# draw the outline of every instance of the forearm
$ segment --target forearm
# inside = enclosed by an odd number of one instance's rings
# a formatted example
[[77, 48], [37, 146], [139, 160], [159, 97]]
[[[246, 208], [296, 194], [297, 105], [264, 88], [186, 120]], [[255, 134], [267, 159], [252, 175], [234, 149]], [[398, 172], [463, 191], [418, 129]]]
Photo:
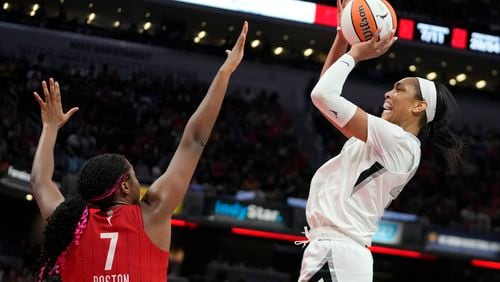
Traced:
[[216, 75], [206, 95], [187, 123], [185, 130], [185, 135], [190, 136], [195, 140], [192, 141], [198, 142], [204, 146], [208, 140], [221, 108], [226, 92], [231, 74], [223, 71], [219, 70]]
[[[31, 175], [31, 180], [32, 184], [39, 183], [45, 181], [52, 181], [52, 177], [54, 172], [54, 149], [57, 137], [58, 129], [56, 126], [44, 126], [41, 135], [35, 155], [32, 168]], [[37, 189], [38, 185], [32, 185], [33, 189]]]
[[338, 32], [332, 45], [325, 61], [321, 72], [321, 76], [323, 76], [326, 71], [330, 68], [330, 66], [334, 64], [341, 56], [345, 54], [349, 45], [348, 45], [347, 41], [343, 38], [341, 33], [339, 32]]
[[342, 128], [351, 119], [355, 112], [357, 107], [349, 101], [340, 96], [342, 92], [343, 86], [348, 76], [354, 67], [355, 63], [352, 57], [346, 54], [337, 60], [324, 74], [320, 79], [312, 91], [311, 96], [314, 105], [324, 114]]

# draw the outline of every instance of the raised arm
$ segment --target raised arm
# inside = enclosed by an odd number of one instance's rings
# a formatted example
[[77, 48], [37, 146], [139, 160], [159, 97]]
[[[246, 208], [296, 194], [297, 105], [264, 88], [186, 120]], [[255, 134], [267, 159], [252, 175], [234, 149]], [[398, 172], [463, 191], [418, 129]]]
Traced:
[[390, 48], [397, 38], [393, 37], [394, 31], [379, 40], [380, 29], [378, 30], [370, 41], [354, 44], [349, 52], [338, 59], [324, 74], [320, 79], [312, 91], [311, 96], [313, 103], [332, 124], [348, 138], [353, 136], [366, 142], [368, 122], [367, 113], [343, 97], [341, 95], [343, 86], [349, 74], [357, 62], [377, 57], [382, 55]]
[[62, 111], [61, 98], [59, 84], [50, 77], [49, 84], [50, 90], [44, 80], [42, 83], [45, 101], [39, 96], [37, 92], [34, 92], [34, 96], [40, 105], [43, 128], [35, 155], [30, 179], [32, 192], [39, 207], [43, 219], [47, 220], [52, 214], [58, 205], [65, 200], [58, 188], [52, 180], [54, 169], [54, 148], [56, 141], [58, 131], [79, 108], [73, 108], [66, 113]]
[[227, 50], [227, 59], [219, 69], [206, 95], [187, 123], [184, 132], [177, 149], [165, 173], [156, 180], [151, 186], [142, 202], [143, 214], [148, 224], [158, 224], [163, 225], [183, 199], [204, 148], [208, 140], [215, 122], [218, 116], [223, 100], [225, 96], [230, 77], [242, 60], [246, 36], [249, 24], [245, 21], [240, 35], [235, 45], [231, 51]]
[[320, 77], [330, 68], [330, 66], [338, 60], [341, 56], [345, 54], [349, 45], [342, 33], [340, 26], [341, 21], [341, 17], [343, 9], [351, 0], [337, 0], [337, 33], [328, 54], [323, 66]]

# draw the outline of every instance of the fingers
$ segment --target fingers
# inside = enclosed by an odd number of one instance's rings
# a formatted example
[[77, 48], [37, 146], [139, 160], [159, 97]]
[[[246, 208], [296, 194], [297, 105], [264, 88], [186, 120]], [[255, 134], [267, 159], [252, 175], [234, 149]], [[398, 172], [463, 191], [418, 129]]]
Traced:
[[379, 37], [382, 30], [380, 28], [376, 30], [373, 36], [370, 40], [369, 42], [374, 45], [375, 43], [379, 41]]
[[228, 50], [226, 49], [225, 51], [227, 55], [230, 55], [231, 51], [232, 50]]
[[55, 79], [51, 78], [49, 80], [49, 88], [50, 92], [49, 94], [51, 95], [51, 99], [55, 98], [55, 89], [54, 80]]
[[243, 48], [245, 43], [246, 37], [248, 30], [248, 23], [249, 22], [245, 21], [240, 35], [236, 44], [237, 47], [239, 48]]
[[66, 115], [68, 119], [72, 117], [72, 115], [78, 111], [79, 109], [78, 107], [74, 107], [68, 111], [65, 115]]
[[54, 84], [54, 90], [55, 90], [53, 94], [55, 96], [56, 102], [60, 104], [61, 103], [61, 99], [59, 83], [56, 81]]
[[45, 102], [42, 99], [37, 92], [34, 92], [33, 94], [37, 102], [39, 103], [40, 107], [44, 107], [45, 106]]
[[50, 103], [51, 99], [49, 91], [47, 85], [46, 81], [42, 81], [42, 87], [44, 95], [45, 101], [45, 103]]

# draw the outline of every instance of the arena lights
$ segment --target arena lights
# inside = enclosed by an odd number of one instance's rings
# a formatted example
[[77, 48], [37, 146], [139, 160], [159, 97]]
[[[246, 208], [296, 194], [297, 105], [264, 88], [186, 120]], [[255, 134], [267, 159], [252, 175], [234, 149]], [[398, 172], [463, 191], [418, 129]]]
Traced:
[[36, 12], [37, 11], [39, 10], [40, 6], [38, 3], [36, 3], [32, 6], [32, 10]]
[[392, 52], [389, 54], [389, 58], [394, 59], [396, 56], [396, 54]]
[[449, 80], [449, 84], [452, 86], [455, 86], [457, 84], [457, 80], [452, 78], [452, 79]]
[[466, 80], [467, 79], [467, 75], [464, 73], [462, 73], [456, 76], [457, 83], [458, 82], [462, 82]]
[[150, 18], [151, 15], [150, 12], [146, 12], [145, 14], [145, 18]]
[[31, 194], [26, 194], [25, 199], [28, 201], [32, 201], [33, 199], [33, 195]]
[[289, 40], [289, 36], [287, 35], [285, 35], [281, 38], [285, 41], [288, 41]]
[[261, 36], [262, 35], [262, 31], [261, 30], [257, 30], [256, 32], [256, 36]]
[[446, 61], [442, 61], [440, 64], [442, 68], [448, 67], [447, 66], [447, 62]]
[[121, 13], [122, 12], [122, 8], [120, 7], [118, 8], [117, 9], [117, 13]]
[[274, 54], [278, 56], [283, 53], [284, 49], [283, 47], [279, 46], [280, 47], [276, 47], [273, 51]]
[[207, 35], [206, 31], [200, 31], [197, 36], [198, 37], [201, 39], [202, 39]]
[[229, 26], [228, 29], [228, 31], [233, 32], [235, 28], [233, 27], [235, 26]]
[[121, 24], [120, 21], [118, 21], [118, 20], [114, 22], [113, 25], [115, 28], [118, 28], [120, 25]]
[[92, 3], [89, 3], [88, 8], [91, 9], [94, 7], [94, 3], [90, 2]]
[[208, 24], [204, 21], [203, 20], [200, 24], [201, 27], [206, 27], [207, 25]]
[[418, 68], [414, 65], [410, 65], [408, 69], [410, 70], [408, 71], [415, 72], [417, 69]]
[[144, 24], [143, 29], [146, 31], [150, 29], [152, 25], [151, 22], [147, 22], [145, 23]]
[[423, 60], [419, 57], [415, 57], [415, 62], [417, 63], [419, 63]]
[[201, 40], [199, 37], [195, 37], [193, 40], [195, 43], [199, 43]]
[[467, 73], [468, 72], [471, 72], [472, 70], [472, 66], [468, 65], [466, 68]]
[[89, 14], [87, 20], [87, 24], [91, 24], [94, 19], [95, 19], [96, 15], [93, 11], [92, 13]]
[[8, 10], [10, 5], [8, 2], [4, 2], [3, 5], [3, 10]]
[[308, 48], [303, 51], [303, 55], [306, 57], [308, 57], [313, 54], [314, 50], [312, 48]]
[[431, 72], [429, 73], [428, 73], [426, 77], [428, 80], [432, 80], [436, 79], [437, 75], [437, 73], [435, 72]]
[[250, 45], [252, 48], [257, 48], [259, 45], [260, 47], [261, 41], [257, 39], [256, 39], [252, 41]]
[[36, 11], [35, 10], [31, 10], [30, 14], [29, 15], [33, 17], [34, 16], [36, 15]]
[[484, 89], [482, 88], [486, 87], [487, 83], [485, 80], [479, 80], [481, 81], [477, 81], [475, 85], [477, 89]]
[[496, 77], [498, 75], [498, 71], [496, 70], [492, 70], [491, 73], [491, 75]]

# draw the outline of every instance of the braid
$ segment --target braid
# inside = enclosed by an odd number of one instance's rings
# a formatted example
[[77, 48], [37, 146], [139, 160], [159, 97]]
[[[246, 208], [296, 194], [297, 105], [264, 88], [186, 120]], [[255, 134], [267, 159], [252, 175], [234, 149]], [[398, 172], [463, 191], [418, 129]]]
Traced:
[[[59, 274], [65, 262], [65, 256], [69, 248], [73, 244], [78, 245], [80, 237], [82, 236], [86, 227], [89, 216], [88, 203], [93, 199], [106, 193], [108, 189], [115, 187], [117, 181], [123, 179], [123, 175], [127, 173], [130, 167], [129, 163], [123, 156], [115, 154], [103, 154], [95, 157], [89, 160], [84, 166], [78, 178], [76, 195], [67, 199], [59, 205], [49, 219], [44, 235], [43, 247], [40, 256], [35, 264], [34, 273], [40, 282], [48, 276], [55, 274]], [[113, 193], [110, 196], [94, 202], [102, 209], [110, 206], [113, 200]]]
[[87, 206], [87, 202], [79, 195], [76, 195], [66, 200], [58, 206], [50, 218], [49, 218], [47, 226], [44, 232], [44, 239], [41, 254], [35, 265], [36, 274], [40, 281], [49, 274], [53, 274], [53, 268], [59, 255], [66, 250], [66, 249], [73, 240], [73, 233], [76, 228], [78, 222]]

